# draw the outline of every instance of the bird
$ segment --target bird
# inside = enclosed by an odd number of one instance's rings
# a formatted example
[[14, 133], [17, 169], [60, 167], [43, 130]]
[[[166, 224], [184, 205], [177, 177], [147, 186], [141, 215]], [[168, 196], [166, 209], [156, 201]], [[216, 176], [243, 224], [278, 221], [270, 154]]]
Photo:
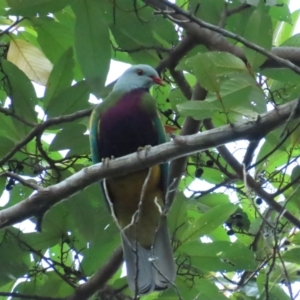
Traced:
[[[176, 271], [172, 248], [167, 225], [167, 218], [164, 212], [167, 191], [168, 163], [163, 163], [122, 176], [102, 180], [101, 185], [104, 196], [110, 210], [120, 230], [123, 250], [123, 255], [126, 265], [128, 286], [136, 295], [143, 295], [151, 292], [164, 290], [174, 283]], [[150, 95], [149, 90], [153, 85], [165, 85], [156, 70], [148, 65], [141, 64], [131, 66], [120, 76], [109, 95], [93, 109], [90, 120], [90, 145], [93, 164], [98, 163], [110, 158], [118, 158], [137, 151], [142, 148], [146, 148], [164, 143], [166, 139], [164, 128], [157, 109], [155, 99]]]

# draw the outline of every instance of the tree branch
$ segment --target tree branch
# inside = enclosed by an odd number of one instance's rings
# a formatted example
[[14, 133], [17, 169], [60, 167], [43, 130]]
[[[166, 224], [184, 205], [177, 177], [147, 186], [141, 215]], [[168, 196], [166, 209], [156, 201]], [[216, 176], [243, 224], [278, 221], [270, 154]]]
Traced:
[[[228, 42], [223, 35], [218, 32], [213, 31], [214, 28], [218, 29], [219, 28], [208, 23], [203, 22], [211, 27], [211, 29], [205, 28], [193, 22], [191, 22], [184, 16], [179, 13], [171, 16], [179, 21], [178, 25], [185, 29], [194, 39], [194, 41], [198, 43], [203, 44], [210, 50], [215, 51], [223, 51], [228, 52], [238, 57], [244, 61], [246, 61], [246, 58], [243, 49]], [[295, 47], [273, 47], [270, 53], [277, 58], [281, 59], [288, 60], [295, 65], [300, 66], [300, 49]], [[167, 8], [163, 1], [157, 0], [143, 0], [146, 4], [152, 7], [156, 10], [164, 10]], [[274, 68], [282, 66], [281, 62], [276, 62], [272, 59], [267, 59], [261, 67], [262, 68]], [[169, 5], [173, 3], [168, 2]], [[179, 8], [178, 6], [175, 7]]]
[[38, 135], [42, 133], [45, 129], [51, 126], [64, 123], [73, 121], [79, 118], [85, 117], [90, 115], [92, 108], [90, 108], [85, 110], [79, 111], [73, 114], [52, 118], [46, 121], [35, 126], [27, 135], [24, 139], [17, 144], [15, 146], [12, 150], [3, 157], [0, 160], [0, 167], [5, 164], [8, 160], [24, 146], [28, 143]]
[[[131, 154], [106, 163], [103, 166], [101, 163], [85, 168], [61, 182], [52, 186], [38, 190], [35, 194], [15, 205], [1, 211], [0, 214], [0, 229], [22, 221], [33, 216], [39, 216], [56, 204], [69, 197], [95, 182], [107, 178], [124, 175], [133, 172], [167, 161], [181, 157], [213, 147], [217, 147], [230, 142], [245, 139], [251, 139], [251, 137], [259, 132], [265, 135], [279, 126], [284, 124], [289, 118], [291, 113], [295, 108], [296, 99], [258, 117], [256, 121], [244, 121], [210, 130], [200, 133], [188, 136], [182, 136], [176, 137], [173, 141], [154, 147], [149, 150]], [[277, 212], [282, 213], [282, 206], [274, 200], [274, 197], [266, 192], [262, 189], [260, 183], [256, 182], [252, 177], [248, 176], [248, 183], [258, 194], [262, 198]], [[283, 214], [291, 223], [300, 228], [300, 221], [287, 211]], [[300, 118], [300, 109], [298, 108], [295, 112], [294, 118]]]
[[[166, 16], [172, 15], [172, 21], [177, 23], [180, 26], [186, 29], [185, 27], [186, 21], [190, 22], [190, 21], [202, 27], [218, 33], [224, 36], [235, 40], [241, 43], [249, 48], [254, 50], [264, 55], [277, 63], [282, 67], [286, 67], [294, 71], [295, 73], [300, 74], [300, 69], [298, 66], [287, 60], [279, 57], [271, 52], [249, 41], [241, 36], [228, 31], [219, 27], [203, 21], [181, 8], [175, 4], [171, 3], [167, 0], [160, 0], [161, 3], [165, 4], [167, 8], [171, 8], [171, 10], [167, 9], [161, 10], [161, 13]], [[182, 17], [177, 20], [177, 15], [180, 15]]]
[[79, 286], [76, 290], [74, 294], [69, 296], [64, 300], [83, 300], [87, 299], [102, 288], [106, 282], [110, 279], [110, 277], [114, 275], [120, 267], [123, 261], [123, 252], [121, 247], [118, 247], [113, 254], [105, 264], [105, 265], [100, 268], [89, 280], [89, 281]]

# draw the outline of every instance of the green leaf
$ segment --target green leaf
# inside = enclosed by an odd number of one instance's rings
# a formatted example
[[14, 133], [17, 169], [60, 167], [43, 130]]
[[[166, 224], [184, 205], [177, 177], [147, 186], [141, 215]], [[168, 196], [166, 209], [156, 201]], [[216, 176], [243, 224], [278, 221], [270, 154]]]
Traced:
[[285, 261], [298, 264], [299, 266], [300, 264], [300, 248], [298, 247], [285, 251], [282, 255], [282, 257]]
[[42, 232], [40, 233], [34, 232], [32, 233], [23, 233], [20, 237], [20, 239], [26, 243], [28, 245], [37, 251], [45, 250], [55, 245], [60, 241], [61, 237], [61, 235], [56, 232]]
[[15, 144], [11, 139], [5, 136], [0, 136], [0, 146], [1, 144], [0, 151], [0, 158], [1, 158], [6, 155], [6, 154], [10, 152], [10, 151], [13, 147]]
[[270, 78], [286, 83], [299, 83], [300, 79], [300, 75], [291, 70], [286, 68], [273, 68], [267, 69], [267, 68], [261, 70], [261, 74], [269, 78]]
[[18, 68], [13, 64], [1, 58], [1, 64], [4, 72], [7, 76], [9, 83], [6, 87], [7, 93], [10, 97], [11, 95], [12, 105], [14, 111], [18, 116], [22, 117], [28, 121], [32, 122], [36, 122], [36, 117], [35, 106], [37, 103], [37, 99], [34, 88], [31, 82], [27, 76]]
[[212, 61], [216, 67], [219, 75], [227, 75], [231, 73], [237, 73], [244, 72], [248, 73], [248, 69], [247, 69], [245, 64], [242, 60], [230, 53], [226, 52], [215, 52], [214, 51], [203, 54], [204, 55]]
[[190, 257], [197, 267], [204, 270], [211, 271], [217, 271], [226, 272], [242, 270], [253, 270], [258, 266], [254, 259], [254, 253], [249, 248], [242, 244], [238, 242], [233, 243], [225, 241], [217, 241], [210, 243], [203, 243], [199, 241], [188, 243], [184, 243], [179, 249], [180, 253], [184, 252]]
[[178, 193], [176, 196], [175, 200], [173, 201], [172, 205], [168, 214], [168, 223], [170, 231], [170, 232], [174, 238], [180, 239], [182, 235], [182, 233], [186, 230], [188, 225], [186, 204], [187, 206], [187, 200], [183, 193]]
[[50, 100], [47, 107], [44, 109], [49, 117], [53, 117], [70, 114], [75, 112], [89, 107], [90, 106], [88, 102], [89, 94], [89, 89], [85, 81], [81, 81], [72, 86], [67, 88], [58, 95]]
[[12, 8], [8, 11], [8, 15], [16, 15], [29, 16], [33, 16], [37, 14], [44, 14], [44, 15], [48, 13], [58, 11], [62, 9], [66, 6], [72, 3], [75, 0], [42, 0], [44, 1], [38, 0], [7, 0], [8, 5]]
[[205, 101], [196, 101], [192, 100], [181, 104], [177, 105], [177, 108], [179, 112], [182, 116], [189, 116], [195, 118], [193, 119], [199, 120], [209, 118], [213, 115], [214, 112], [218, 112], [220, 107], [216, 105], [216, 103]]
[[294, 35], [289, 38], [280, 45], [280, 47], [299, 47], [300, 45], [300, 33], [298, 33]]
[[72, 150], [67, 155], [75, 155], [86, 154], [90, 152], [89, 145], [89, 140], [88, 135], [84, 135], [86, 128], [84, 125], [78, 124], [69, 124], [62, 129], [55, 137], [52, 142], [49, 148], [50, 151], [54, 151], [70, 149]]
[[6, 186], [6, 178], [4, 177], [0, 177], [0, 199], [2, 194], [3, 194], [5, 186]]
[[200, 278], [195, 286], [196, 289], [199, 293], [197, 298], [199, 299], [214, 300], [216, 299], [221, 300], [227, 300], [228, 298], [223, 295], [223, 294], [220, 290], [213, 282], [209, 280], [204, 278]]
[[[245, 29], [244, 38], [255, 44], [260, 46], [267, 50], [270, 50], [272, 45], [272, 32], [273, 34], [271, 17], [267, 13], [267, 9], [262, 1], [259, 6], [254, 10], [250, 17], [248, 21]], [[252, 49], [245, 47], [245, 54], [248, 61], [254, 70], [258, 67], [261, 66], [266, 59], [266, 56], [263, 55]]]
[[286, 22], [292, 24], [292, 20], [290, 11], [288, 5], [285, 3], [283, 3], [279, 6], [274, 6], [270, 7], [269, 14], [272, 18], [282, 22]]
[[218, 71], [214, 62], [209, 53], [205, 54], [198, 53], [197, 55], [191, 58], [190, 58], [186, 61], [186, 65], [191, 69], [193, 70], [193, 73], [196, 77], [203, 87], [209, 91], [215, 92], [219, 92], [220, 88], [220, 81], [218, 77]]
[[231, 204], [222, 204], [215, 207], [211, 209], [198, 219], [189, 226], [183, 235], [183, 239], [189, 241], [196, 239], [206, 234], [208, 234], [218, 227], [222, 225], [226, 221], [230, 215], [236, 211], [236, 206], [230, 203]]
[[71, 85], [74, 76], [73, 71], [74, 65], [73, 52], [73, 48], [68, 48], [58, 61], [54, 66], [48, 80], [47, 84], [47, 88], [45, 91], [45, 95], [43, 101], [43, 105], [47, 115], [47, 108], [51, 100], [65, 89]]
[[29, 20], [33, 23], [34, 28], [35, 28], [38, 35], [37, 40], [43, 51], [52, 63], [56, 64], [61, 57], [68, 49], [74, 45], [74, 28], [66, 26], [66, 25], [56, 22], [52, 19], [48, 18], [33, 18]]
[[[18, 284], [14, 290], [14, 292], [22, 294], [31, 295], [37, 295], [41, 297], [44, 296], [48, 297], [50, 295], [53, 297], [66, 297], [74, 292], [74, 289], [54, 271], [49, 272], [45, 272], [38, 275], [40, 276], [35, 276], [35, 280], [28, 281], [24, 281]], [[63, 276], [70, 276], [70, 274], [64, 274], [62, 269], [59, 271], [63, 273], [62, 277]]]
[[283, 23], [282, 25], [281, 21], [278, 25], [278, 27], [275, 38], [275, 45], [281, 45], [285, 41], [287, 40], [292, 36], [300, 14], [300, 10], [299, 9], [295, 11], [290, 15], [292, 22], [292, 24], [288, 23]]
[[[10, 234], [8, 233], [0, 238], [0, 253], [1, 251], [0, 260], [1, 269], [0, 276], [0, 286], [1, 286], [11, 281], [12, 277], [17, 279], [28, 272], [28, 267], [27, 263], [31, 261], [30, 260], [29, 251], [20, 246], [19, 240]], [[16, 237], [19, 235], [20, 231], [14, 228], [10, 228], [9, 231], [13, 233]]]
[[101, 10], [101, 5], [100, 1], [86, 0], [79, 0], [74, 3], [72, 7], [76, 16], [75, 29], [75, 45], [77, 57], [83, 73], [89, 84], [93, 93], [97, 96], [104, 87], [104, 86], [109, 68], [111, 56], [110, 42], [109, 35], [109, 30], [107, 25], [100, 17], [102, 13]]

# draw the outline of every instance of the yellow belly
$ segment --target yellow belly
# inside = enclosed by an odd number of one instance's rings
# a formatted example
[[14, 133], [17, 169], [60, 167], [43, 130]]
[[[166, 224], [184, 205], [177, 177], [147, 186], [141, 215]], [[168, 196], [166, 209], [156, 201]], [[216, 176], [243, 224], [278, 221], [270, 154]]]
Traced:
[[163, 210], [163, 192], [159, 185], [161, 176], [160, 167], [157, 165], [150, 169], [145, 169], [128, 175], [107, 180], [106, 183], [110, 200], [114, 207], [114, 211], [119, 224], [123, 228], [127, 227], [126, 234], [134, 235], [139, 243], [146, 248], [150, 248], [153, 244], [156, 232], [159, 225], [161, 213]]

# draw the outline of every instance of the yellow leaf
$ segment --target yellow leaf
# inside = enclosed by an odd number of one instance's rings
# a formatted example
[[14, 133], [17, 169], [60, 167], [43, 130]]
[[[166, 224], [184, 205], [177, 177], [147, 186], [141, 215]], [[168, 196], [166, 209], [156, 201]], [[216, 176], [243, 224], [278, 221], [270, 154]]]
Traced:
[[39, 49], [28, 42], [24, 40], [18, 39], [12, 39], [10, 45], [7, 56], [7, 60], [8, 60], [14, 64], [26, 74], [30, 80], [42, 85], [46, 85], [49, 76], [52, 69], [52, 64]]

